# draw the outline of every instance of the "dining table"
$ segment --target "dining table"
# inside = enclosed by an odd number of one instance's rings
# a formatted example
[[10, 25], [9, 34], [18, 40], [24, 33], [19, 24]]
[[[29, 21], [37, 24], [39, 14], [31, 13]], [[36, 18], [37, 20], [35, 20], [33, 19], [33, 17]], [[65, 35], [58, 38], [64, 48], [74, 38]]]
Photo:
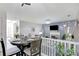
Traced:
[[17, 46], [20, 50], [19, 54], [17, 55], [20, 56], [26, 56], [26, 53], [24, 51], [25, 48], [29, 48], [31, 43], [34, 39], [30, 39], [26, 40], [15, 40], [11, 41], [11, 44]]

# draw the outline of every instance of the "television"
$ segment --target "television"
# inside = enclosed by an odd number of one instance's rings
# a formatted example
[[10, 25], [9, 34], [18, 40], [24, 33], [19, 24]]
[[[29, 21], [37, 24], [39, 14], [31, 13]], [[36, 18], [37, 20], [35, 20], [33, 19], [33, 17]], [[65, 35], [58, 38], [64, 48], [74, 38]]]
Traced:
[[52, 25], [51, 27], [50, 25], [50, 30], [58, 30], [58, 25]]

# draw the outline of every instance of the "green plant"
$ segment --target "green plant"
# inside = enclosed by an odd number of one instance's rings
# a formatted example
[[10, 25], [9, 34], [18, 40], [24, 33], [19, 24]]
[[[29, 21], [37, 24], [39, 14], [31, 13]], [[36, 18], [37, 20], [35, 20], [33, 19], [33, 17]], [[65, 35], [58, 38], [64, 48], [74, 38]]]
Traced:
[[64, 53], [64, 43], [60, 43], [55, 47], [57, 47], [57, 51], [56, 55], [59, 56], [66, 56], [64, 55], [69, 56], [75, 55], [74, 54], [74, 47], [73, 49], [74, 45], [72, 44], [70, 48], [67, 49], [66, 53]]
[[16, 32], [14, 35], [15, 38], [18, 38], [19, 36], [18, 32], [17, 34]]
[[67, 52], [67, 56], [71, 56], [74, 55], [74, 49], [68, 49]]
[[71, 49], [67, 49], [67, 56], [71, 56], [74, 55], [74, 45], [72, 44], [70, 48]]
[[71, 39], [74, 39], [74, 35], [73, 34], [69, 34], [67, 33], [63, 35], [62, 38], [64, 40], [68, 39], [69, 37], [69, 41]]
[[62, 38], [64, 40], [66, 40], [68, 36], [68, 34], [64, 34]]
[[64, 56], [64, 44], [63, 43], [59, 43], [57, 46], [57, 53], [55, 53], [59, 56]]

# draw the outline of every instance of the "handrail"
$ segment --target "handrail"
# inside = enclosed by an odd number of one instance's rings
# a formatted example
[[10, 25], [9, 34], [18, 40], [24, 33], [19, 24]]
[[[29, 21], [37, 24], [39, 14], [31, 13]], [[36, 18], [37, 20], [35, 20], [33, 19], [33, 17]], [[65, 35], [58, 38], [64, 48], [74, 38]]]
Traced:
[[[77, 53], [78, 48], [77, 48], [79, 44], [79, 42], [73, 41], [64, 40], [56, 39], [48, 38], [42, 37], [43, 42], [42, 43], [42, 53], [45, 55], [49, 55], [47, 56], [53, 55], [51, 56], [56, 56], [56, 52], [58, 51], [57, 48], [59, 43], [64, 43], [64, 53], [65, 57], [67, 55], [70, 54], [66, 51], [68, 51], [72, 52], [70, 50], [72, 46], [73, 43], [74, 55], [77, 55], [78, 51]], [[67, 54], [65, 53], [67, 53], [69, 54]], [[72, 53], [72, 55], [73, 55], [73, 54]]]
[[42, 39], [52, 40], [55, 41], [64, 43], [68, 43], [72, 44], [79, 45], [79, 42], [74, 41], [62, 40], [57, 39], [47, 38], [42, 37]]

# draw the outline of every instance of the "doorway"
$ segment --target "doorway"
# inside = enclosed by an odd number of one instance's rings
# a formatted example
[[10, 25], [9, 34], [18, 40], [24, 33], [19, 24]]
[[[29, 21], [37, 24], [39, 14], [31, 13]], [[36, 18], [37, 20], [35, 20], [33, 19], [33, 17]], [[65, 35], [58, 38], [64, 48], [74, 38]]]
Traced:
[[7, 39], [7, 55], [10, 55], [18, 51], [19, 49], [15, 46], [14, 46], [9, 42], [16, 39], [15, 38], [14, 36], [15, 34], [20, 32], [19, 29], [19, 21], [13, 20], [7, 20], [7, 21], [6, 25], [7, 23], [6, 29], [7, 27], [6, 31]]

